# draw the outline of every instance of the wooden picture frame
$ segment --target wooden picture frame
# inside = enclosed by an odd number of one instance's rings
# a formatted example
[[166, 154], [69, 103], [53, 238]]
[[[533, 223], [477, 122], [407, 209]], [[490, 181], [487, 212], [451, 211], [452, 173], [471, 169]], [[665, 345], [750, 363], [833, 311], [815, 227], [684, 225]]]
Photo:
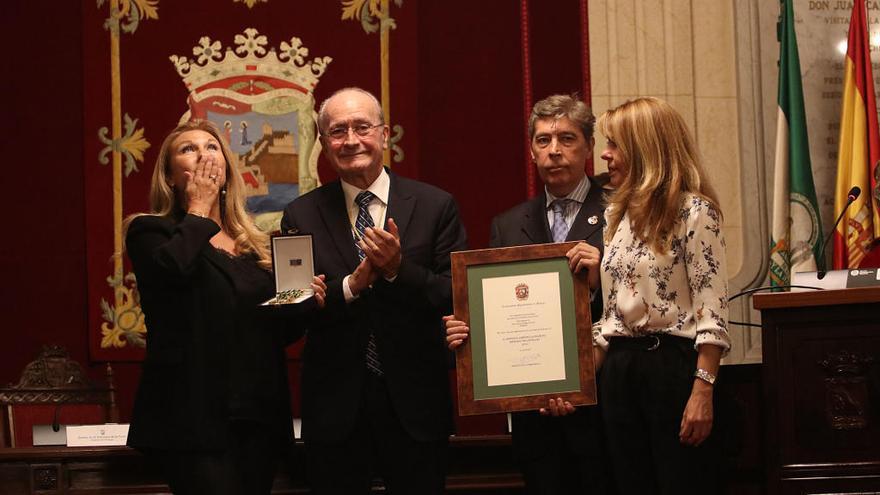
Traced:
[[[560, 398], [576, 406], [596, 404], [595, 371], [592, 350], [592, 325], [590, 313], [590, 292], [585, 272], [571, 274], [566, 254], [577, 242], [569, 242], [455, 252], [451, 254], [454, 311], [456, 318], [470, 326], [470, 336], [456, 351], [459, 414], [463, 416], [539, 409], [548, 406], [549, 399]], [[529, 302], [531, 284], [521, 283], [519, 279], [538, 282], [543, 295], [538, 294]], [[552, 351], [549, 359], [529, 346]], [[532, 366], [540, 378], [529, 378]], [[552, 359], [562, 355], [561, 364]], [[497, 319], [500, 310], [504, 320]], [[554, 320], [557, 309], [560, 319]], [[487, 320], [493, 328], [486, 329]]]

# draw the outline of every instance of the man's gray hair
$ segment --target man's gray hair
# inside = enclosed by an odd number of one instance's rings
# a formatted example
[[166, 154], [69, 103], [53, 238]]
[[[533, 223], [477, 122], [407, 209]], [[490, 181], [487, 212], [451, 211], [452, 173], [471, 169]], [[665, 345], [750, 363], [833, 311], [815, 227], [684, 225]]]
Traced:
[[535, 123], [538, 119], [547, 118], [557, 119], [565, 117], [577, 125], [582, 131], [584, 137], [588, 142], [593, 136], [596, 119], [589, 107], [574, 94], [570, 95], [556, 94], [543, 99], [535, 103], [529, 118], [528, 125], [529, 139], [534, 138], [535, 130]]
[[381, 104], [377, 98], [370, 92], [358, 87], [345, 87], [336, 91], [327, 98], [323, 100], [319, 107], [318, 116], [318, 122], [319, 132], [323, 134], [325, 130], [326, 108], [329, 101], [338, 95], [344, 92], [357, 92], [366, 95], [372, 100], [375, 105], [380, 124], [384, 124], [384, 116]]

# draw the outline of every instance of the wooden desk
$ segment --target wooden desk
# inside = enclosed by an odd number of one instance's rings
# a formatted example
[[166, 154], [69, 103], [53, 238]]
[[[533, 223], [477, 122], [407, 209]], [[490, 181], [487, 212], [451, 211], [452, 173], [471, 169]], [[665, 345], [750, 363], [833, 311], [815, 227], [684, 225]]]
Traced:
[[[166, 494], [170, 493], [158, 475], [147, 466], [144, 459], [137, 451], [124, 447], [67, 448], [61, 447], [14, 448], [0, 449], [0, 495], [23, 495]], [[480, 494], [518, 494], [523, 492], [523, 481], [512, 458], [509, 435], [452, 437], [450, 441], [449, 472], [447, 479], [447, 493], [475, 495]], [[302, 444], [298, 442], [276, 476], [272, 494], [307, 494], [308, 490], [304, 483], [304, 465]], [[372, 491], [385, 493], [381, 483], [377, 481]]]
[[763, 373], [766, 427], [767, 494], [838, 493], [863, 493], [880, 491], [880, 287], [806, 292], [761, 294], [754, 295], [754, 306], [762, 312]]
[[0, 448], [0, 491], [5, 495], [36, 494], [151, 493], [170, 493], [157, 476], [146, 469], [143, 457], [137, 452], [126, 447], [80, 447], [74, 448], [56, 447]]
[[[147, 467], [144, 459], [138, 452], [126, 447], [74, 448], [56, 447], [0, 449], [0, 495], [22, 495], [165, 494], [169, 493], [159, 476]], [[739, 495], [761, 495], [765, 484], [763, 445], [761, 441], [763, 418], [758, 413], [761, 409], [761, 368], [758, 364], [725, 367], [721, 386], [727, 388], [742, 414], [735, 429], [724, 443], [730, 449], [726, 454], [724, 478], [728, 485], [727, 493]], [[513, 456], [509, 435], [451, 437], [450, 442], [447, 493], [466, 495], [511, 495], [523, 493], [523, 480]], [[275, 494], [308, 494], [304, 481], [304, 456], [302, 443], [297, 443], [278, 471], [273, 490]], [[376, 482], [373, 492], [385, 492], [380, 482]]]

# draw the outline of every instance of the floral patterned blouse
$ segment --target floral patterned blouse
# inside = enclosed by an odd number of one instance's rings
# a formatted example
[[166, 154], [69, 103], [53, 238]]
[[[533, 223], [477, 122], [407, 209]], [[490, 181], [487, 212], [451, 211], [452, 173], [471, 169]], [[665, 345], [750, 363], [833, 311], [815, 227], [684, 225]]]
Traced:
[[663, 333], [695, 339], [695, 347], [704, 343], [721, 346], [727, 353], [731, 345], [727, 327], [728, 313], [728, 291], [724, 240], [722, 235], [720, 214], [704, 198], [691, 194], [686, 198], [677, 223], [672, 232], [673, 238], [668, 252], [657, 253], [645, 242], [637, 239], [632, 233], [628, 215], [624, 215], [611, 241], [605, 243], [601, 269], [601, 278], [605, 312], [594, 328], [594, 341], [607, 350], [609, 338], [641, 336], [654, 333]]

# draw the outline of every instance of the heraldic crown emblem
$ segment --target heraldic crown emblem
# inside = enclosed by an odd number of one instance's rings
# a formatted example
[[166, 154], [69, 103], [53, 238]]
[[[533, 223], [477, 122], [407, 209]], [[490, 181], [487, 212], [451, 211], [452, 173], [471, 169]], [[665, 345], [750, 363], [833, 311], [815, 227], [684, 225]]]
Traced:
[[309, 51], [298, 37], [292, 37], [290, 41], [282, 41], [277, 52], [274, 47], [266, 48], [267, 36], [261, 35], [255, 28], [246, 28], [243, 34], [237, 34], [234, 38], [235, 47], [222, 47], [221, 43], [206, 36], [200, 38], [198, 46], [193, 47], [194, 61], [184, 56], [172, 55], [170, 57], [188, 90], [192, 91], [216, 81], [239, 76], [249, 76], [256, 73], [292, 83], [308, 92], [312, 91], [325, 71], [332, 58], [328, 56], [315, 58], [311, 61], [306, 61]]
[[278, 48], [268, 47], [268, 38], [253, 28], [246, 28], [243, 33], [234, 36], [234, 46], [225, 47], [218, 41], [203, 35], [192, 49], [193, 59], [175, 54], [169, 57], [189, 92], [187, 99], [188, 110], [180, 120], [209, 119], [222, 131], [238, 163], [238, 170], [246, 186], [247, 208], [254, 215], [258, 226], [267, 231], [278, 230], [282, 211], [290, 201], [320, 185], [317, 167], [320, 144], [317, 138], [317, 124], [313, 91], [332, 60], [329, 56], [307, 59], [309, 51], [297, 36], [281, 42]]

